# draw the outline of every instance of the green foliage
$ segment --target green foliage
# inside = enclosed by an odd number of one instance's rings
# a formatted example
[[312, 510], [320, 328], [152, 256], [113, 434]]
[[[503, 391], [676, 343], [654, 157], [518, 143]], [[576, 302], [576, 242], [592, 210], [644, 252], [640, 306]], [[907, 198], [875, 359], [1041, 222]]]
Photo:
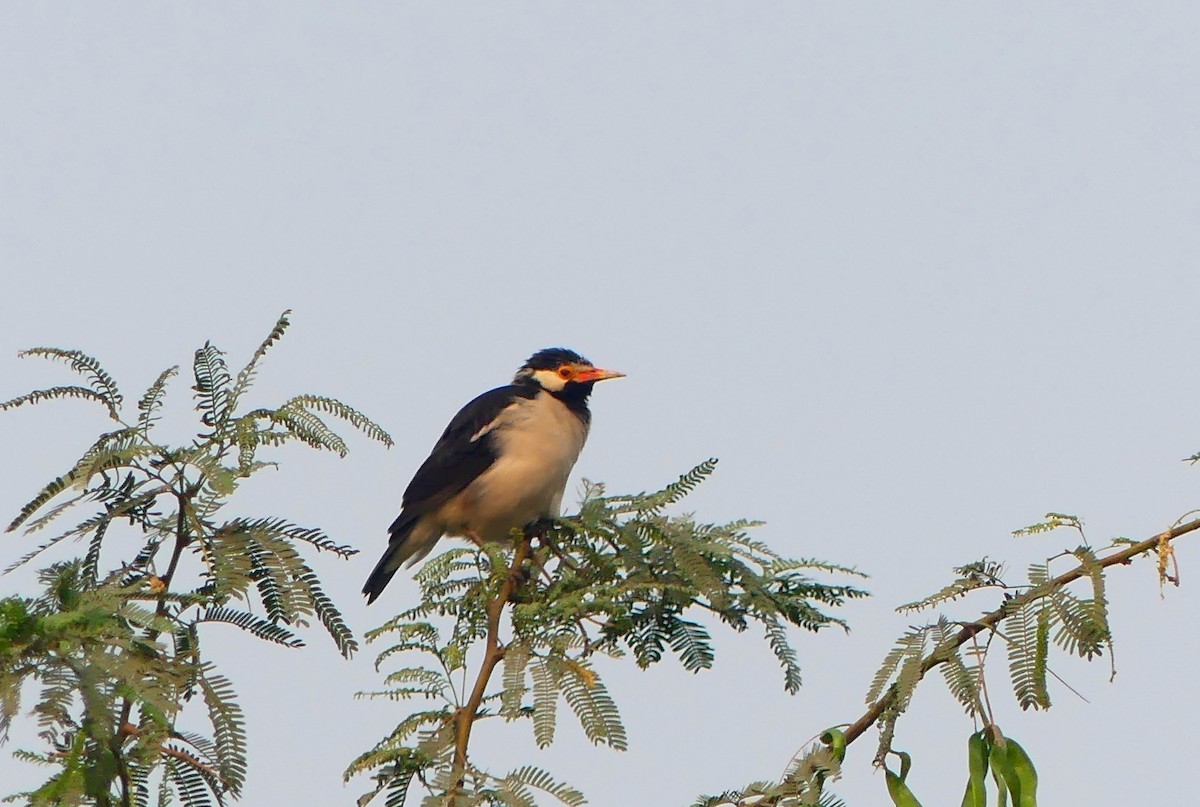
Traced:
[[1076, 516], [1062, 513], [1048, 512], [1043, 521], [1013, 531], [1013, 537], [1025, 537], [1049, 532], [1062, 527], [1067, 527], [1078, 531], [1081, 537], [1085, 537], [1082, 520]]
[[237, 703], [234, 688], [228, 679], [216, 673], [212, 663], [202, 663], [195, 677], [208, 710], [210, 722], [214, 730], [212, 752], [219, 778], [227, 790], [237, 796], [245, 779], [246, 761], [245, 755], [247, 742], [242, 709]]
[[968, 740], [968, 763], [969, 775], [961, 807], [987, 807], [987, 777], [990, 769], [997, 792], [997, 804], [1018, 807], [1037, 807], [1037, 773], [1032, 761], [1022, 747], [1014, 740], [1003, 735], [997, 726], [991, 725], [972, 734]]
[[907, 784], [907, 776], [911, 767], [911, 757], [905, 752], [891, 752], [899, 757], [901, 761], [900, 772], [894, 772], [884, 764], [885, 783], [889, 796], [896, 807], [921, 807], [920, 803]]
[[[954, 569], [957, 579], [929, 597], [896, 609], [904, 613], [949, 603], [977, 589], [994, 588], [1006, 591], [1004, 606], [981, 621], [954, 623], [941, 614], [937, 622], [910, 628], [886, 656], [874, 677], [867, 694], [867, 704], [886, 703], [880, 717], [881, 735], [877, 761], [890, 751], [896, 721], [907, 708], [913, 692], [927, 670], [940, 665], [947, 687], [971, 717], [981, 717], [989, 724], [993, 719], [980, 696], [984, 690], [985, 663], [992, 636], [1001, 638], [1006, 648], [1012, 690], [1021, 709], [1049, 709], [1051, 702], [1048, 685], [1050, 641], [1070, 653], [1090, 660], [1111, 647], [1104, 579], [1104, 567], [1092, 548], [1082, 546], [1056, 557], [1071, 557], [1079, 563], [1066, 580], [1051, 577], [1050, 561], [1031, 565], [1026, 583], [1014, 587], [1005, 582], [1001, 565], [984, 560]], [[1063, 525], [1083, 532], [1078, 518], [1050, 512], [1046, 521], [1017, 531], [1018, 535], [1037, 534]], [[1076, 579], [1088, 580], [1092, 589], [1092, 597], [1079, 597], [1067, 588]], [[970, 664], [962, 658], [962, 646], [969, 639]], [[986, 633], [985, 643], [981, 646], [975, 635]]]
[[[984, 589], [997, 589], [1004, 594], [999, 608], [960, 622], [940, 613], [935, 621], [909, 627], [889, 650], [871, 681], [866, 698], [869, 710], [843, 734], [832, 729], [798, 757], [778, 782], [760, 782], [714, 797], [701, 797], [696, 807], [792, 805], [810, 807], [835, 799], [824, 786], [838, 775], [846, 746], [873, 725], [880, 729], [875, 764], [884, 767], [889, 756], [901, 757], [900, 772], [885, 771], [885, 781], [893, 804], [911, 807], [919, 803], [905, 782], [910, 759], [892, 748], [898, 722], [907, 710], [917, 687], [929, 671], [939, 667], [948, 689], [980, 729], [971, 736], [968, 746], [969, 777], [962, 807], [984, 807], [987, 803], [987, 777], [990, 771], [1000, 807], [1036, 807], [1037, 773], [1025, 749], [999, 731], [988, 694], [987, 663], [994, 640], [1005, 649], [1015, 702], [1022, 708], [1048, 709], [1051, 704], [1048, 682], [1052, 646], [1089, 660], [1112, 651], [1105, 577], [1107, 570], [1148, 552], [1158, 555], [1160, 581], [1172, 539], [1200, 527], [1197, 519], [1137, 543], [1119, 537], [1099, 551], [1083, 545], [1030, 566], [1024, 583], [1008, 583], [1002, 565], [985, 559], [954, 568], [955, 579], [931, 595], [896, 609], [904, 614], [950, 604]], [[1082, 522], [1076, 517], [1051, 512], [1043, 522], [1016, 532], [1028, 536], [1067, 526], [1083, 536]], [[1052, 569], [1065, 558], [1076, 562], [1072, 567]], [[1076, 590], [1081, 584], [1090, 588], [1089, 597]]]
[[987, 757], [998, 792], [998, 800], [1000, 804], [1008, 803], [1015, 807], [1037, 807], [1036, 792], [1038, 781], [1036, 770], [1029, 756], [1016, 741], [1001, 735], [996, 730], [994, 739], [984, 732], [987, 751]]
[[900, 708], [906, 706], [916, 685], [929, 635], [933, 629], [931, 625], [911, 628], [897, 640], [896, 644], [885, 657], [881, 667], [877, 670], [866, 697], [866, 703], [871, 704], [878, 700], [888, 685], [895, 679], [896, 683], [893, 689]]
[[974, 590], [992, 587], [1002, 587], [1001, 576], [1003, 572], [1003, 565], [984, 559], [953, 569], [959, 577], [938, 591], [920, 600], [899, 606], [896, 610], [901, 613], [916, 612], [926, 610], [934, 606], [954, 601]]
[[[982, 716], [986, 713], [982, 700], [983, 662], [987, 653], [976, 645], [964, 650], [956, 646], [958, 626], [940, 615], [934, 629], [934, 636], [941, 661], [940, 667], [948, 689], [970, 717]], [[969, 661], [963, 658], [963, 652], [971, 656]]]
[[740, 789], [727, 791], [717, 796], [700, 796], [691, 807], [720, 807], [731, 803], [741, 805], [778, 804], [801, 805], [808, 807], [845, 807], [844, 803], [834, 794], [826, 790], [826, 785], [839, 779], [846, 751], [846, 737], [840, 729], [830, 729], [792, 759], [780, 780], [775, 782], [755, 782]]
[[[261, 360], [289, 326], [286, 311], [244, 367], [232, 376], [224, 353], [209, 342], [195, 352], [192, 370], [195, 403], [202, 429], [192, 442], [177, 446], [158, 442], [155, 430], [176, 366], [163, 371], [137, 401], [135, 418], [126, 420], [118, 385], [97, 360], [79, 351], [40, 347], [20, 354], [63, 361], [86, 379], [86, 386], [62, 386], [31, 392], [0, 405], [0, 410], [71, 397], [99, 402], [118, 427], [99, 436], [67, 470], [44, 486], [19, 512], [7, 529], [34, 532], [49, 528], [67, 513], [89, 504], [91, 512], [72, 526], [52, 535], [9, 567], [20, 566], [67, 539], [86, 542], [85, 556], [41, 571], [46, 591], [40, 598], [0, 600], [0, 740], [17, 714], [22, 684], [40, 682], [40, 698], [33, 708], [47, 752], [19, 751], [17, 757], [56, 769], [41, 789], [14, 796], [34, 804], [148, 804], [156, 787], [158, 804], [209, 805], [239, 795], [246, 776], [246, 728], [234, 687], [201, 652], [201, 638], [209, 625], [224, 624], [256, 638], [294, 648], [304, 645], [297, 633], [314, 616], [345, 657], [357, 648], [356, 640], [300, 550], [329, 551], [345, 559], [355, 553], [321, 532], [278, 517], [223, 517], [221, 513], [243, 480], [271, 464], [259, 452], [297, 441], [344, 455], [347, 443], [321, 417], [328, 414], [388, 446], [392, 441], [378, 425], [352, 408], [327, 396], [297, 395], [277, 408], [243, 408]], [[177, 731], [175, 722], [186, 702], [199, 692], [212, 737]], [[200, 579], [195, 587], [179, 586], [176, 573], [190, 565], [186, 579]], [[108, 539], [116, 531], [123, 533], [119, 544]]]
[[556, 782], [548, 773], [531, 766], [523, 766], [510, 773], [500, 781], [498, 790], [512, 795], [511, 803], [531, 807], [535, 804], [527, 789], [532, 788], [542, 791], [552, 796], [562, 803], [574, 807], [584, 804], [585, 800], [580, 792], [564, 784]]
[[[158, 762], [186, 683], [186, 670], [172, 663], [168, 648], [154, 637], [169, 627], [169, 619], [146, 609], [142, 603], [152, 597], [146, 580], [122, 582], [116, 574], [96, 583], [85, 577], [80, 560], [50, 566], [38, 574], [45, 591], [35, 599], [12, 597], [0, 601], [0, 737], [19, 711], [22, 684], [37, 682], [39, 696], [31, 711], [49, 748], [47, 753], [26, 752], [23, 756], [59, 768], [38, 790], [20, 795], [37, 805], [85, 799], [107, 804], [111, 780], [121, 774], [142, 771]], [[137, 708], [138, 723], [130, 723], [122, 714], [123, 702]]]
[[[711, 473], [716, 463], [710, 459], [660, 491], [629, 496], [605, 496], [602, 486], [587, 484], [579, 515], [537, 528], [514, 542], [529, 541], [531, 557], [517, 568], [512, 547], [453, 548], [430, 559], [416, 575], [422, 601], [366, 635], [368, 642], [387, 640], [376, 666], [399, 655], [418, 659], [388, 676], [390, 688], [362, 696], [391, 700], [426, 699], [434, 707], [408, 714], [397, 729], [351, 763], [345, 777], [371, 773], [376, 787], [359, 804], [381, 793], [407, 792], [415, 776], [437, 802], [453, 793], [456, 804], [533, 804], [523, 788], [534, 787], [570, 805], [579, 794], [522, 781], [512, 787], [455, 753], [461, 719], [529, 720], [539, 747], [554, 741], [560, 702], [565, 702], [591, 742], [624, 751], [628, 743], [617, 707], [592, 660], [628, 656], [644, 668], [673, 653], [687, 671], [711, 668], [716, 656], [710, 629], [691, 615], [707, 613], [740, 632], [758, 623], [784, 672], [784, 687], [793, 693], [800, 685], [799, 663], [786, 631], [787, 624], [813, 630], [846, 624], [826, 610], [865, 593], [850, 585], [819, 582], [813, 573], [857, 574], [853, 570], [818, 561], [784, 559], [746, 533], [755, 523], [709, 524], [664, 513]], [[468, 715], [471, 690], [465, 676], [481, 645], [484, 652], [478, 708]], [[504, 663], [497, 687], [491, 683], [489, 664]], [[507, 638], [498, 639], [501, 608], [507, 616]]]
[[968, 740], [968, 762], [969, 776], [962, 803], [962, 807], [986, 807], [987, 803], [986, 775], [988, 771], [989, 753], [988, 732], [980, 731], [971, 735]]
[[38, 347], [19, 352], [19, 357], [37, 357], [66, 362], [77, 373], [87, 378], [88, 386], [86, 390], [76, 387], [61, 387], [35, 391], [0, 405], [0, 409], [7, 409], [27, 403], [33, 403], [63, 397], [77, 397], [95, 400], [104, 405], [113, 420], [120, 422], [120, 411], [123, 401], [114, 379], [102, 368], [97, 360], [79, 351], [45, 347]]
[[1029, 604], [1013, 610], [1004, 623], [1004, 630], [1009, 641], [1008, 654], [1011, 679], [1015, 695], [1022, 709], [1034, 708], [1047, 709], [1050, 705], [1046, 682], [1046, 672], [1048, 620], [1049, 610], [1039, 604]]
[[[79, 351], [40, 347], [20, 354], [63, 362], [84, 381], [36, 390], [0, 403], [0, 411], [67, 399], [96, 402], [114, 424], [21, 508], [7, 529], [49, 533], [7, 568], [22, 566], [69, 540], [81, 543], [83, 556], [39, 570], [40, 595], [0, 599], [0, 743], [29, 698], [43, 747], [14, 751], [14, 758], [51, 770], [41, 787], [3, 799], [37, 805], [221, 805], [240, 796], [246, 780], [248, 736], [235, 687], [202, 651], [202, 639], [215, 623], [291, 649], [304, 646], [302, 629], [317, 621], [347, 658], [358, 648], [354, 637], [305, 555], [316, 551], [349, 558], [356, 550], [280, 516], [231, 516], [222, 512], [243, 481], [274, 462], [262, 455], [294, 441], [344, 457], [349, 445], [333, 426], [338, 422], [389, 446], [388, 434], [359, 411], [329, 396], [299, 394], [272, 408], [244, 405], [263, 359], [289, 327], [286, 311], [243, 368], [232, 373], [225, 353], [209, 342], [194, 353], [190, 372], [200, 432], [184, 446], [161, 443], [155, 431], [176, 366], [159, 373], [128, 416], [116, 382], [97, 360]], [[425, 804], [535, 805], [543, 796], [571, 806], [585, 803], [582, 793], [529, 764], [499, 775], [477, 765], [467, 754], [471, 726], [479, 720], [527, 721], [540, 748], [554, 742], [559, 716], [569, 710], [590, 742], [622, 751], [629, 745], [619, 710], [599, 674], [604, 665], [629, 655], [643, 669], [671, 654], [691, 673], [716, 663], [712, 624], [761, 629], [790, 693], [801, 687], [801, 667], [788, 628], [847, 627], [830, 610], [866, 593], [849, 584], [820, 582], [814, 574], [856, 575], [854, 570], [810, 559], [785, 559], [748, 535], [755, 522], [708, 524], [668, 512], [714, 471], [709, 459], [659, 491], [614, 497], [588, 482], [578, 515], [513, 535], [513, 544], [450, 549], [427, 561], [417, 575], [422, 600], [366, 636], [384, 643], [375, 668], [390, 664], [381, 689], [358, 696], [405, 704], [397, 727], [349, 765], [344, 776], [368, 775], [375, 787], [357, 801], [361, 807], [377, 797], [396, 807], [422, 789]], [[1079, 517], [1049, 512], [1045, 520], [1013, 533], [1032, 537], [1064, 526], [1079, 533], [1084, 545], [1029, 567], [1026, 581], [1009, 583], [1002, 565], [986, 558], [955, 568], [953, 580], [933, 593], [896, 609], [906, 614], [956, 607], [982, 589], [1001, 591], [1000, 608], [959, 620], [939, 612], [935, 620], [909, 627], [885, 656], [868, 689], [868, 715], [845, 731], [831, 728], [795, 756], [779, 779], [700, 798], [695, 805], [841, 805], [829, 788], [840, 775], [848, 744], [872, 724], [879, 728], [878, 762], [893, 805], [920, 807], [906, 780], [912, 759], [892, 745], [917, 686], [934, 667], [978, 729], [969, 737], [965, 807], [987, 805], [989, 773], [1000, 806], [1036, 807], [1037, 773], [1025, 749], [999, 731], [986, 685], [992, 643], [1003, 648], [1017, 706], [1048, 710], [1052, 649], [1090, 660], [1113, 652], [1104, 571], [1132, 557], [1123, 538], [1098, 553], [1089, 546]], [[207, 735], [179, 730], [180, 716], [188, 708], [204, 713]], [[1166, 578], [1170, 544], [1158, 543], [1160, 580]], [[88, 512], [65, 529], [60, 519], [82, 507]], [[1076, 565], [1053, 576], [1065, 557]], [[884, 763], [898, 756], [898, 772]]]

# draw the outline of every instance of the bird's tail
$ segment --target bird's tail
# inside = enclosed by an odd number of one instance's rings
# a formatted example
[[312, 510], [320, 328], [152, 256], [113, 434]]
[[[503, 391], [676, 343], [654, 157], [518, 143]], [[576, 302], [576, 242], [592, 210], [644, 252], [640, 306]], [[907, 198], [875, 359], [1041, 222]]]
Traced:
[[389, 528], [390, 539], [389, 545], [364, 584], [362, 592], [367, 598], [368, 605], [375, 601], [402, 565], [412, 565], [426, 556], [432, 549], [442, 534], [441, 530], [427, 523], [426, 520], [411, 514], [402, 513]]

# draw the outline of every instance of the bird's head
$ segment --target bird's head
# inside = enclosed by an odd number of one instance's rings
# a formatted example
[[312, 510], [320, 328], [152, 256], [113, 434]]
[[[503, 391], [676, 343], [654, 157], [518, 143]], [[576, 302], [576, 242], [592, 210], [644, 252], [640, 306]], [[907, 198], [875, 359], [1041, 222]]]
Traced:
[[566, 348], [547, 348], [534, 353], [517, 372], [514, 381], [519, 383], [532, 381], [553, 394], [574, 394], [586, 398], [595, 382], [622, 377], [623, 373], [596, 367], [589, 361], [577, 353]]

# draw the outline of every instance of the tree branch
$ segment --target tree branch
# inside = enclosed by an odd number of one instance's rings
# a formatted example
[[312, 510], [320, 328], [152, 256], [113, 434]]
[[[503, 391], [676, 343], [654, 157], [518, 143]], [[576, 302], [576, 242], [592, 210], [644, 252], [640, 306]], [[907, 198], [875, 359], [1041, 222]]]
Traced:
[[[1001, 607], [988, 613], [980, 619], [964, 626], [949, 644], [938, 648], [922, 662], [918, 680], [922, 679], [932, 669], [945, 662], [948, 651], [957, 649], [982, 631], [996, 627], [1007, 615], [1029, 603], [1045, 596], [1046, 590], [1057, 589], [1087, 575], [1082, 564], [1048, 581], [1046, 585], [1007, 600]], [[1098, 560], [1098, 565], [1102, 568], [1128, 563], [1137, 556], [1169, 543], [1175, 539], [1200, 528], [1200, 518], [1176, 526], [1164, 532], [1129, 546], [1125, 549]], [[890, 689], [844, 732], [845, 742], [848, 746], [868, 730], [894, 702], [896, 695], [894, 689]]]
[[[186, 527], [184, 511], [186, 501], [183, 482], [180, 480], [180, 490], [175, 492], [178, 502], [179, 510], [173, 550], [167, 570], [162, 577], [158, 578], [156, 616], [163, 617], [168, 613], [167, 597], [183, 551], [189, 542]], [[129, 723], [132, 714], [133, 700], [128, 697], [124, 697], [117, 723], [118, 731], [112, 743], [112, 749], [120, 764], [119, 773], [122, 790], [122, 807], [128, 807], [132, 804], [130, 782], [127, 768], [124, 763], [122, 731]], [[156, 640], [161, 632], [153, 628], [147, 631], [147, 639], [152, 642]]]
[[449, 806], [454, 807], [456, 797], [464, 784], [470, 734], [492, 673], [504, 656], [505, 650], [499, 639], [499, 628], [504, 609], [509, 602], [520, 578], [522, 567], [530, 552], [534, 531], [527, 529], [517, 547], [507, 576], [496, 596], [488, 603], [486, 611], [488, 619], [485, 656], [467, 703], [456, 711], [456, 737], [454, 761], [454, 789], [450, 793]]
[[[166, 756], [182, 761], [206, 775], [219, 779], [221, 773], [209, 765], [202, 762], [195, 756], [186, 752], [163, 743], [159, 747], [159, 752]], [[120, 732], [121, 738], [130, 737], [136, 738], [141, 736], [142, 732], [137, 726], [127, 722], [122, 725]], [[173, 730], [170, 735], [172, 739], [184, 742], [188, 742], [183, 736]]]

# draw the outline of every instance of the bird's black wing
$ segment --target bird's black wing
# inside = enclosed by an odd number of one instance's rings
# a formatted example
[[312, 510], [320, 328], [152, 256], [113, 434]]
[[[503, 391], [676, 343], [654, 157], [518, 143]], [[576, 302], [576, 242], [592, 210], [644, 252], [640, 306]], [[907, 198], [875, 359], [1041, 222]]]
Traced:
[[482, 394], [464, 406], [454, 417], [404, 492], [403, 501], [403, 516], [413, 517], [437, 508], [466, 487], [493, 464], [497, 458], [494, 444], [486, 430], [506, 408], [519, 399], [536, 397], [536, 386], [516, 384], [494, 389]]
[[450, 422], [428, 457], [418, 470], [404, 493], [402, 511], [389, 528], [389, 545], [365, 583], [363, 590], [370, 603], [376, 599], [404, 562], [412, 563], [428, 554], [441, 535], [419, 530], [422, 516], [435, 510], [465, 488], [496, 461], [497, 455], [490, 429], [504, 410], [518, 400], [536, 396], [538, 388], [533, 385], [516, 384], [487, 391], [463, 407]]

